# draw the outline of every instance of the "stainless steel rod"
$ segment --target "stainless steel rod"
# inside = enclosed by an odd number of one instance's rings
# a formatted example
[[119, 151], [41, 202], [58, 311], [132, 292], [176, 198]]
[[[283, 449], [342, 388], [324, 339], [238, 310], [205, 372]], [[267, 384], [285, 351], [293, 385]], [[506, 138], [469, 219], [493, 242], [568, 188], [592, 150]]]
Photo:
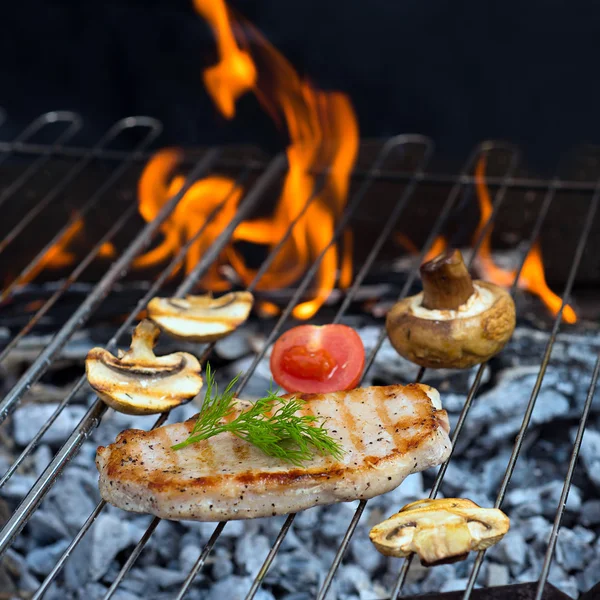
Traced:
[[546, 552], [543, 565], [536, 592], [535, 600], [543, 600], [543, 594], [555, 550], [562, 518], [565, 510], [573, 476], [579, 455], [586, 426], [597, 385], [600, 372], [600, 354], [596, 361], [581, 417], [575, 438], [567, 472], [564, 482]]
[[[339, 323], [346, 311], [363, 280], [384, 243], [396, 224], [417, 186], [416, 177], [403, 191], [390, 216], [380, 236], [370, 251], [347, 294], [345, 299], [336, 313], [332, 323]], [[424, 147], [423, 156], [416, 168], [415, 174], [422, 172], [427, 165], [433, 153], [433, 144], [429, 139], [421, 136], [399, 136], [392, 139], [385, 145], [372, 168], [373, 172], [380, 168], [393, 150], [399, 146], [410, 144], [420, 144]], [[257, 574], [247, 595], [245, 600], [251, 600], [258, 590], [295, 518], [295, 513], [288, 516], [262, 566]], [[365, 195], [370, 187], [372, 179], [367, 178], [359, 192]]]
[[126, 274], [136, 256], [149, 244], [162, 223], [167, 219], [196, 177], [206, 172], [214, 162], [218, 154], [218, 150], [210, 150], [194, 170], [180, 191], [163, 206], [154, 220], [146, 224], [142, 230], [131, 244], [113, 264], [94, 289], [40, 354], [2, 401], [0, 405], [0, 425], [15, 408], [18, 402], [34, 383], [45, 373], [54, 357], [58, 354], [76, 330], [84, 324], [93, 312], [110, 292], [115, 283]]
[[[500, 508], [504, 499], [513, 472], [520, 453], [529, 424], [550, 359], [554, 345], [562, 320], [562, 315], [573, 285], [575, 278], [597, 210], [600, 199], [600, 181], [599, 181], [587, 215], [565, 286], [561, 299], [561, 307], [553, 324], [551, 334], [547, 343], [538, 375], [528, 402], [521, 426], [515, 440], [513, 448], [495, 503], [495, 508]], [[462, 600], [468, 600], [471, 595], [486, 552], [481, 550], [476, 557]]]
[[[69, 185], [97, 155], [98, 151], [111, 141], [117, 138], [120, 133], [129, 129], [140, 127], [148, 129], [147, 133], [134, 149], [122, 163], [118, 165], [106, 180], [78, 210], [77, 214], [69, 220], [38, 253], [19, 275], [0, 293], [0, 303], [10, 296], [18, 286], [25, 282], [35, 274], [36, 269], [40, 268], [49, 250], [62, 240], [76, 220], [83, 217], [103, 196], [129, 168], [137, 153], [149, 146], [162, 130], [162, 125], [154, 119], [147, 117], [129, 117], [118, 122], [109, 129], [93, 149], [66, 173], [64, 177], [43, 197], [38, 206], [47, 204], [62, 193]], [[14, 238], [10, 235], [2, 243], [2, 250]], [[37, 214], [34, 208], [25, 218], [30, 219]]]
[[[264, 196], [265, 192], [281, 174], [286, 163], [284, 155], [280, 155], [274, 159], [267, 170], [256, 182], [251, 190], [246, 195], [234, 218], [221, 233], [219, 237], [211, 247], [211, 251], [205, 255], [195, 268], [189, 273], [185, 280], [179, 287], [176, 293], [177, 296], [183, 296], [191, 290], [197, 281], [208, 269], [230, 238], [238, 224], [243, 220]], [[126, 563], [112, 583], [107, 595], [106, 600], [113, 594], [145, 546], [160, 519], [154, 519], [134, 549], [133, 555], [129, 557]], [[153, 428], [160, 426], [167, 419], [168, 413], [163, 413]], [[210, 345], [199, 361], [204, 362], [213, 345]], [[102, 404], [98, 399], [97, 403]]]
[[[58, 475], [92, 430], [98, 423], [105, 410], [105, 405], [98, 400], [88, 411], [80, 423], [26, 496], [0, 532], [0, 555], [1, 557], [31, 516]], [[153, 234], [174, 209], [185, 193], [197, 178], [209, 169], [218, 154], [218, 150], [211, 150], [190, 174], [180, 191], [163, 206], [155, 220], [147, 224], [121, 257], [106, 274], [96, 288], [96, 296], [108, 294], [113, 284], [125, 270], [139, 252], [150, 242]], [[71, 324], [79, 325], [80, 313], [87, 317], [90, 304], [99, 301], [94, 296], [90, 296], [67, 323], [61, 332]]]
[[21, 143], [34, 135], [47, 125], [55, 123], [67, 123], [69, 124], [55, 139], [40, 156], [37, 160], [30, 164], [21, 175], [11, 182], [0, 194], [0, 207], [20, 189], [35, 173], [39, 172], [52, 156], [56, 154], [65, 142], [69, 140], [80, 130], [82, 122], [81, 118], [78, 114], [68, 111], [53, 111], [38, 118], [27, 127], [19, 137], [21, 141], [14, 143], [12, 151], [5, 152], [2, 157], [1, 163], [14, 153], [16, 147]]

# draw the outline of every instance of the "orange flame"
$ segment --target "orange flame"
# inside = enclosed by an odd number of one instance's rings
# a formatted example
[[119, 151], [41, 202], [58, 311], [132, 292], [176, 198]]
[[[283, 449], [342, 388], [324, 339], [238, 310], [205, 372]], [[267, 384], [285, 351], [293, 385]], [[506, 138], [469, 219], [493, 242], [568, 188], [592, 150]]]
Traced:
[[[443, 252], [447, 247], [447, 242], [444, 236], [440, 235], [437, 236], [432, 245], [424, 257], [423, 262], [427, 262]], [[406, 235], [402, 233], [396, 233], [393, 240], [399, 245], [406, 249], [410, 253], [414, 255], [419, 254], [419, 250], [412, 240]]]
[[98, 257], [110, 259], [116, 257], [117, 253], [115, 246], [110, 242], [107, 241], [102, 244], [99, 249], [98, 253]]
[[74, 252], [68, 250], [68, 246], [78, 237], [80, 236], [84, 229], [84, 222], [82, 217], [77, 217], [67, 228], [60, 238], [46, 252], [39, 262], [29, 272], [26, 276], [19, 276], [19, 284], [24, 285], [32, 281], [45, 269], [59, 269], [67, 267], [73, 264], [76, 260], [76, 256]]
[[[222, 231], [234, 217], [242, 190], [235, 186], [235, 182], [228, 178], [215, 176], [196, 181], [186, 192], [171, 215], [160, 227], [165, 237], [160, 244], [134, 261], [134, 266], [140, 268], [154, 266], [175, 255], [184, 244], [192, 239], [203, 227], [203, 233], [192, 242], [185, 258], [186, 273], [191, 271]], [[181, 160], [181, 153], [175, 149], [165, 149], [156, 153], [147, 164], [138, 183], [139, 207], [140, 213], [147, 222], [153, 220], [167, 200], [177, 194], [181, 189], [185, 181], [183, 176], [173, 174]], [[216, 291], [223, 291], [230, 287], [229, 282], [222, 277], [219, 270], [226, 258], [223, 252], [209, 270], [201, 282], [203, 286]], [[216, 216], [208, 222], [214, 210], [218, 210]], [[174, 274], [181, 268], [181, 264], [175, 269]]]
[[[558, 313], [562, 304], [562, 299], [550, 290], [546, 282], [540, 244], [536, 241], [527, 256], [518, 283], [519, 287], [538, 296], [555, 317]], [[479, 253], [479, 266], [485, 279], [502, 286], [509, 287], [514, 280], [517, 270], [505, 270], [494, 264], [491, 254], [491, 235], [494, 227], [490, 225], [482, 241]], [[482, 156], [478, 162], [475, 174], [477, 193], [481, 214], [479, 224], [472, 239], [476, 241], [486, 225], [492, 213], [492, 204], [485, 180], [486, 157]], [[577, 315], [568, 303], [563, 310], [563, 320], [571, 325], [577, 321]]]
[[[349, 99], [344, 94], [319, 92], [300, 78], [290, 63], [249, 23], [243, 21], [243, 30], [252, 33], [252, 57], [237, 46], [232, 27], [241, 35], [240, 18], [234, 20], [223, 1], [195, 0], [195, 7], [209, 22], [217, 38], [221, 62], [205, 72], [205, 83], [219, 110], [229, 119], [235, 113], [235, 101], [242, 92], [252, 89], [259, 101], [278, 124], [285, 123], [290, 142], [286, 150], [289, 167], [278, 202], [272, 216], [240, 223], [218, 261], [221, 266], [228, 261], [246, 285], [257, 276], [257, 271], [249, 267], [235, 244], [241, 242], [264, 245], [271, 253], [282, 242], [292, 222], [294, 226], [256, 286], [257, 290], [277, 289], [293, 285], [319, 256], [323, 255], [316, 274], [314, 298], [295, 307], [292, 314], [298, 319], [307, 319], [314, 315], [328, 298], [339, 276], [339, 287], [349, 287], [352, 277], [352, 233], [346, 230], [342, 246], [331, 242], [337, 221], [345, 206], [349, 184], [349, 176], [357, 154], [359, 137], [357, 121]], [[160, 245], [138, 259], [136, 266], [156, 264], [172, 254], [202, 223], [214, 207], [229, 193], [223, 210], [188, 253], [186, 271], [191, 269], [233, 216], [241, 194], [240, 189], [231, 194], [232, 181], [221, 177], [211, 177], [195, 183], [185, 195], [172, 215], [163, 225], [164, 240]], [[148, 162], [139, 184], [140, 212], [146, 221], [154, 217], [165, 201], [181, 187], [181, 176], [171, 177], [179, 162], [179, 151], [164, 150]], [[201, 284], [211, 290], [223, 290], [229, 284], [219, 276], [216, 264]], [[327, 170], [320, 190], [312, 171]], [[259, 307], [265, 314], [276, 314], [277, 308], [270, 303]], [[255, 56], [259, 62], [262, 71], [257, 75], [253, 60]]]
[[[301, 80], [289, 62], [256, 30], [248, 23], [244, 21], [244, 29], [251, 32], [253, 42], [257, 41], [255, 52], [266, 69], [257, 82], [256, 96], [276, 122], [285, 121], [291, 142], [287, 149], [289, 168], [278, 204], [272, 218], [242, 223], [235, 232], [234, 239], [263, 244], [272, 250], [284, 236], [290, 225], [302, 212], [315, 189], [316, 181], [310, 170], [317, 168], [329, 168], [325, 182], [299, 220], [268, 270], [257, 285], [258, 290], [279, 288], [291, 285], [320, 254], [324, 253], [316, 275], [316, 297], [295, 307], [293, 313], [295, 318], [306, 319], [314, 315], [326, 300], [336, 283], [336, 271], [340, 268], [340, 287], [348, 287], [352, 275], [351, 232], [346, 232], [342, 257], [337, 244], [330, 245], [337, 219], [341, 215], [348, 193], [349, 175], [356, 157], [359, 136], [356, 118], [349, 99], [344, 94], [318, 92], [306, 82]], [[242, 257], [234, 253], [230, 256], [232, 264], [245, 282], [249, 283], [257, 273], [246, 268]]]
[[434, 241], [431, 247], [424, 258], [424, 262], [428, 262], [446, 250], [448, 244], [444, 236], [439, 235]]
[[256, 68], [249, 54], [238, 47], [230, 25], [228, 11], [224, 2], [212, 0], [194, 0], [195, 9], [206, 19], [214, 33], [217, 42], [220, 60], [216, 65], [205, 70], [203, 77], [205, 86], [222, 114], [228, 119], [232, 119], [235, 115], [235, 102], [240, 97], [255, 86], [257, 75]]

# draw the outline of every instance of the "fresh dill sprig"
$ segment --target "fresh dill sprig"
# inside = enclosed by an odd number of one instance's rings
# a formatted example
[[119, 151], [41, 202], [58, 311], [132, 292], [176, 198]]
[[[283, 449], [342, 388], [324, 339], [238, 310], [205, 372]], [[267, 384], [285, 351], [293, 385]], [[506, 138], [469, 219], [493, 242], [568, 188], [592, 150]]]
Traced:
[[229, 432], [259, 448], [266, 454], [298, 466], [312, 457], [315, 450], [322, 455], [330, 455], [339, 460], [343, 455], [343, 450], [340, 444], [331, 437], [324, 425], [325, 419], [310, 415], [298, 415], [297, 412], [303, 409], [305, 402], [296, 398], [284, 400], [270, 389], [265, 397], [259, 399], [249, 408], [241, 412], [228, 423], [227, 420], [235, 411], [236, 402], [233, 389], [239, 378], [237, 375], [227, 386], [224, 392], [220, 394], [211, 367], [207, 363], [206, 372], [206, 393], [203, 405], [189, 437], [181, 443], [171, 446], [175, 451], [224, 432]]

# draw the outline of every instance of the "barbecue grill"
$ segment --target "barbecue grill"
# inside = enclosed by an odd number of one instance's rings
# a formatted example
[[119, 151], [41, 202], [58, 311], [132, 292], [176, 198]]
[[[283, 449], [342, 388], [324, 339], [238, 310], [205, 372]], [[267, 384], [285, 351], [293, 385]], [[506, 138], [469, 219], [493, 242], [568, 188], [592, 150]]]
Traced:
[[[445, 196], [429, 226], [427, 238], [419, 253], [411, 258], [412, 267], [399, 295], [406, 296], [418, 278], [418, 268], [438, 234], [445, 233], [464, 208], [464, 198], [475, 186], [474, 167], [481, 156], [502, 156], [501, 167], [486, 181], [493, 192], [493, 212], [473, 248], [472, 263], [488, 228], [494, 223], [506, 199], [515, 193], [535, 192], [542, 198], [530, 229], [518, 246], [520, 259], [511, 291], [513, 295], [527, 254], [544, 229], [551, 206], [564, 201], [562, 194], [575, 193], [586, 200], [586, 208], [561, 295], [561, 307], [545, 334], [547, 338], [534, 386], [522, 414], [522, 422], [494, 504], [501, 508], [527, 434], [533, 412], [584, 252], [598, 215], [600, 180], [597, 174], [567, 179], [559, 175], [549, 180], [519, 175], [521, 158], [517, 149], [499, 141], [482, 142], [466, 159], [458, 174], [430, 170], [435, 159], [433, 141], [421, 135], [403, 135], [387, 140], [352, 172], [353, 187], [344, 212], [338, 221], [330, 245], [339, 240], [348, 224], [373, 198], [373, 190], [383, 181], [393, 192], [391, 211], [357, 267], [352, 284], [342, 295], [332, 322], [341, 322], [408, 207], [424, 187]], [[97, 187], [82, 199], [76, 213], [53, 226], [51, 238], [29, 253], [26, 264], [5, 286], [0, 298], [3, 302], [18, 297], [19, 289], [40, 271], [49, 250], [66, 237], [73, 223], [100, 205], [108, 205], [122, 178], [145, 163], [161, 133], [161, 123], [150, 117], [128, 117], [114, 124], [93, 148], [78, 147], [74, 140], [84, 120], [71, 112], [51, 112], [36, 118], [15, 140], [0, 142], [0, 168], [18, 159], [19, 173], [1, 188], [0, 204], [6, 212], [19, 209], [19, 201], [32, 182], [58, 159], [69, 165], [22, 213], [0, 244], [0, 253], [8, 253], [12, 245], [35, 246], [30, 230], [47, 222], [47, 211], [57, 204], [85, 171], [99, 162], [111, 168]], [[0, 363], [8, 359], [18, 344], [55, 306], [60, 304], [88, 267], [98, 262], [103, 245], [121, 235], [129, 238], [128, 244], [97, 280], [91, 290], [0, 401], [0, 424], [6, 422], [31, 389], [51, 368], [69, 341], [90, 319], [131, 268], [133, 260], [154, 242], [161, 227], [195, 180], [225, 169], [235, 173], [236, 181], [250, 181], [234, 217], [210, 249], [180, 283], [175, 294], [181, 296], [192, 291], [229, 240], [237, 225], [258, 210], [272, 187], [279, 184], [287, 169], [284, 154], [268, 160], [227, 156], [227, 149], [211, 148], [186, 153], [187, 178], [184, 186], [160, 211], [157, 217], [129, 236], [128, 230], [136, 213], [133, 199], [101, 233], [67, 277], [62, 279], [52, 295], [35, 309], [28, 323], [9, 340], [0, 354]], [[0, 534], [0, 555], [10, 548], [83, 443], [100, 424], [107, 407], [97, 398], [2, 527]], [[542, 568], [535, 585], [519, 586], [529, 598], [564, 597], [547, 580], [600, 371], [600, 356], [589, 376], [589, 387], [568, 464], [564, 464], [564, 482]], [[203, 235], [206, 222], [149, 284], [143, 294], [105, 346], [111, 351], [126, 343], [129, 332], [150, 299], [162, 291], [174, 267], [181, 263], [194, 240]], [[322, 253], [290, 293], [263, 346], [238, 384], [237, 392], [241, 394], [261, 359], [290, 321], [293, 308], [310, 290]], [[0, 492], [38, 445], [47, 431], [86, 383], [82, 368], [80, 379], [60, 402], [57, 409], [0, 479]], [[42, 598], [107, 504], [100, 501], [33, 596], [34, 600]], [[325, 579], [321, 582], [316, 597], [326, 599], [367, 502], [361, 501], [347, 526]], [[161, 519], [154, 518], [126, 560], [103, 598], [111, 598], [147, 545]], [[288, 516], [245, 597], [255, 597], [295, 519], [294, 514]], [[175, 597], [181, 600], [202, 570], [227, 523], [218, 523], [203, 549]], [[485, 364], [474, 370], [473, 381], [452, 434], [453, 443], [459, 438], [482, 383]], [[465, 590], [447, 597], [509, 597], [494, 591], [473, 590], [486, 553], [478, 553]], [[293, 221], [278, 246], [265, 258], [248, 290], [253, 291], [298, 221]], [[401, 562], [391, 597], [400, 597], [413, 558]], [[428, 496], [434, 498], [439, 492], [451, 458], [440, 468]], [[132, 149], [119, 148], [119, 138], [135, 132], [139, 139]], [[376, 344], [367, 358], [367, 372], [386, 336], [383, 325]], [[208, 358], [214, 346], [207, 345], [196, 352], [203, 362]], [[163, 413], [152, 426], [164, 424], [169, 415]], [[421, 368], [414, 379], [420, 382], [425, 372]], [[314, 200], [314, 193], [306, 199], [306, 207]], [[512, 586], [501, 593], [515, 594]], [[215, 219], [218, 208], [208, 219]]]

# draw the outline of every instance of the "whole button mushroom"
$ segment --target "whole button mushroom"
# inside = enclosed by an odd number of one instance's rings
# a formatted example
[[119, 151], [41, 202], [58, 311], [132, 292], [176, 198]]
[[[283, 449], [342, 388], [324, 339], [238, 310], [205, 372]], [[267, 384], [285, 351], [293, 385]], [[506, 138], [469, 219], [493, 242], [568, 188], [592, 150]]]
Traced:
[[493, 508], [482, 508], [470, 500], [457, 498], [427, 499], [411, 503], [405, 506], [396, 514], [371, 529], [370, 538], [378, 551], [386, 556], [405, 557], [412, 553], [416, 553], [424, 566], [456, 562], [465, 559], [470, 551], [477, 551], [486, 549], [500, 541], [510, 528], [510, 520], [501, 510]]
[[497, 285], [479, 280], [472, 281], [459, 250], [450, 249], [430, 261], [423, 264], [420, 269], [424, 290], [420, 293], [397, 302], [387, 315], [386, 328], [391, 343], [400, 355], [418, 365], [428, 368], [467, 368], [486, 361], [500, 351], [509, 340], [514, 330], [516, 322], [514, 302], [508, 292]]
[[92, 348], [86, 358], [86, 371], [88, 382], [102, 400], [117, 411], [128, 414], [144, 415], [165, 412], [194, 398], [202, 388], [201, 365], [193, 355], [183, 352], [179, 352], [159, 357], [154, 354], [153, 349], [161, 331], [150, 320], [142, 320], [133, 332], [130, 350], [126, 352], [119, 351], [116, 357], [103, 348]]

